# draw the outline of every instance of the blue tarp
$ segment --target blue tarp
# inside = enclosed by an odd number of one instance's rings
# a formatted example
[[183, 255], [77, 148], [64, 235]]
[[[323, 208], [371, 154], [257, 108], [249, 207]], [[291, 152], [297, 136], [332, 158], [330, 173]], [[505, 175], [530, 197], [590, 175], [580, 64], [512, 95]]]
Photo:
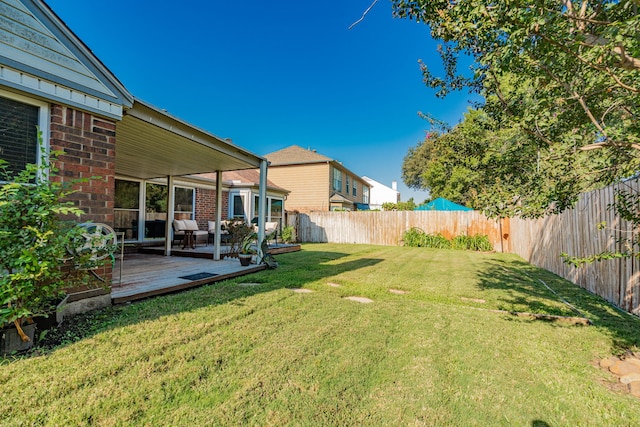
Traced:
[[438, 198], [428, 203], [418, 206], [413, 210], [424, 210], [447, 211], [470, 211], [474, 209], [455, 203], [443, 198]]

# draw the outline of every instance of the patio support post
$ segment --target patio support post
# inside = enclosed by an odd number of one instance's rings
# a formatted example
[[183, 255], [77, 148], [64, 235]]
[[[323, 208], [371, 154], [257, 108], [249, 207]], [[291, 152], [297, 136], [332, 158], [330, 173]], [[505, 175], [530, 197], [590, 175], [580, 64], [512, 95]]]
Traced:
[[261, 244], [265, 237], [266, 205], [267, 207], [267, 177], [268, 161], [264, 158], [260, 163], [259, 203], [258, 214], [258, 240], [257, 238], [258, 246], [258, 263], [261, 263], [264, 256], [261, 248]]
[[222, 204], [222, 171], [217, 169], [216, 174], [216, 183], [215, 220], [215, 230], [213, 256], [213, 260], [219, 261], [220, 259], [221, 229], [222, 213], [221, 209], [223, 205]]
[[165, 223], [165, 256], [171, 256], [171, 247], [173, 239], [172, 232], [172, 222], [175, 214], [174, 210], [175, 202], [174, 181], [174, 177], [170, 174], [167, 178], [167, 217]]

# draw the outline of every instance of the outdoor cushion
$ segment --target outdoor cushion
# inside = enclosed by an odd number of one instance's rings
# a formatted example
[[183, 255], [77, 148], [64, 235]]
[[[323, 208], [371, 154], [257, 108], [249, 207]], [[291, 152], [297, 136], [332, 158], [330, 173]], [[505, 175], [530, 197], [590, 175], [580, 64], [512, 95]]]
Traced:
[[[186, 226], [184, 220], [180, 220], [174, 219], [173, 221], [173, 225], [174, 231], [179, 232], [183, 232], [186, 228]], [[185, 233], [180, 233], [183, 234]]]
[[187, 230], [194, 231], [198, 231], [199, 229], [197, 222], [198, 221], [192, 220], [183, 220], [184, 224], [184, 229]]

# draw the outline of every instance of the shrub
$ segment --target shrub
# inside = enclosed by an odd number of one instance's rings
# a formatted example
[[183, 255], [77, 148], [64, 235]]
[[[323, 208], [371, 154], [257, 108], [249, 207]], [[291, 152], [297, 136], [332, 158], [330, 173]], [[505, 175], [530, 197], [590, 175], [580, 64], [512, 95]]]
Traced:
[[451, 248], [451, 244], [450, 241], [440, 234], [428, 234], [419, 228], [413, 226], [411, 229], [404, 233], [402, 239], [404, 246], [417, 247], [425, 247], [442, 249], [447, 248]]
[[469, 236], [464, 235], [460, 236], [456, 236], [452, 241], [452, 248], [456, 249], [478, 251], [492, 251], [493, 247], [491, 243], [486, 235], [479, 235]]
[[464, 235], [455, 237], [451, 240], [449, 240], [439, 233], [433, 234], [427, 234], [421, 228], [413, 227], [403, 234], [402, 241], [404, 246], [415, 247], [426, 247], [440, 249], [455, 249], [479, 251], [489, 251], [493, 250], [492, 245], [486, 235], [466, 236]]
[[[23, 320], [49, 313], [55, 300], [63, 294], [65, 289], [89, 283], [89, 269], [100, 266], [109, 261], [96, 259], [92, 243], [93, 236], [75, 222], [62, 220], [61, 216], [79, 217], [83, 211], [63, 199], [73, 192], [67, 186], [53, 180], [57, 172], [52, 164], [59, 152], [50, 153], [50, 158], [43, 157], [41, 166], [29, 164], [26, 169], [16, 175], [10, 175], [5, 161], [0, 161], [0, 327], [13, 323], [24, 342], [29, 340], [22, 330]], [[114, 249], [104, 247], [108, 251]]]
[[296, 234], [295, 229], [293, 226], [286, 226], [282, 228], [281, 236], [282, 240], [286, 243], [291, 243], [295, 242], [296, 238]]

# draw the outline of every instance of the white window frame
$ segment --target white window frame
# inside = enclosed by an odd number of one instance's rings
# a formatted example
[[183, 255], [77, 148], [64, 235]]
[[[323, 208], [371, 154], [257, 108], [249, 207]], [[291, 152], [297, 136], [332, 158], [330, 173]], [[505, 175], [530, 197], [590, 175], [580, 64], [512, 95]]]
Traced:
[[[133, 182], [137, 183], [139, 187], [138, 196], [137, 223], [137, 231], [136, 235], [132, 235], [132, 239], [126, 239], [129, 241], [141, 241], [141, 229], [144, 236], [142, 224], [144, 220], [144, 212], [146, 208], [145, 204], [146, 200], [145, 193], [146, 185], [144, 180], [136, 179], [125, 177], [116, 176], [115, 179], [119, 181], [124, 181]], [[136, 211], [136, 209], [132, 209], [118, 208], [114, 207], [114, 213], [117, 211]]]
[[192, 204], [191, 202], [192, 209], [190, 212], [191, 216], [190, 219], [195, 219], [196, 201], [196, 188], [194, 187], [179, 185], [174, 185], [173, 189], [174, 191], [174, 217], [176, 213], [188, 213], [188, 211], [180, 211], [176, 210], [175, 201], [175, 190], [179, 188], [184, 189], [191, 190], [192, 192]]
[[[43, 154], [48, 159], [50, 151], [49, 128], [50, 107], [48, 103], [36, 99], [0, 89], [0, 96], [9, 99], [39, 108], [38, 115], [38, 124], [39, 130], [42, 140], [42, 144], [45, 151], [44, 153], [40, 153], [40, 146], [38, 141], [36, 156], [36, 161], [38, 166], [42, 165]], [[48, 175], [48, 171], [44, 172]]]
[[250, 216], [252, 212], [252, 206], [253, 202], [252, 197], [252, 191], [230, 191], [229, 196], [228, 219], [241, 218], [234, 216], [234, 199], [236, 195], [241, 197], [243, 206], [243, 219], [248, 222], [252, 219]]
[[334, 191], [342, 192], [342, 171], [336, 168], [333, 168], [333, 180], [332, 187]]

